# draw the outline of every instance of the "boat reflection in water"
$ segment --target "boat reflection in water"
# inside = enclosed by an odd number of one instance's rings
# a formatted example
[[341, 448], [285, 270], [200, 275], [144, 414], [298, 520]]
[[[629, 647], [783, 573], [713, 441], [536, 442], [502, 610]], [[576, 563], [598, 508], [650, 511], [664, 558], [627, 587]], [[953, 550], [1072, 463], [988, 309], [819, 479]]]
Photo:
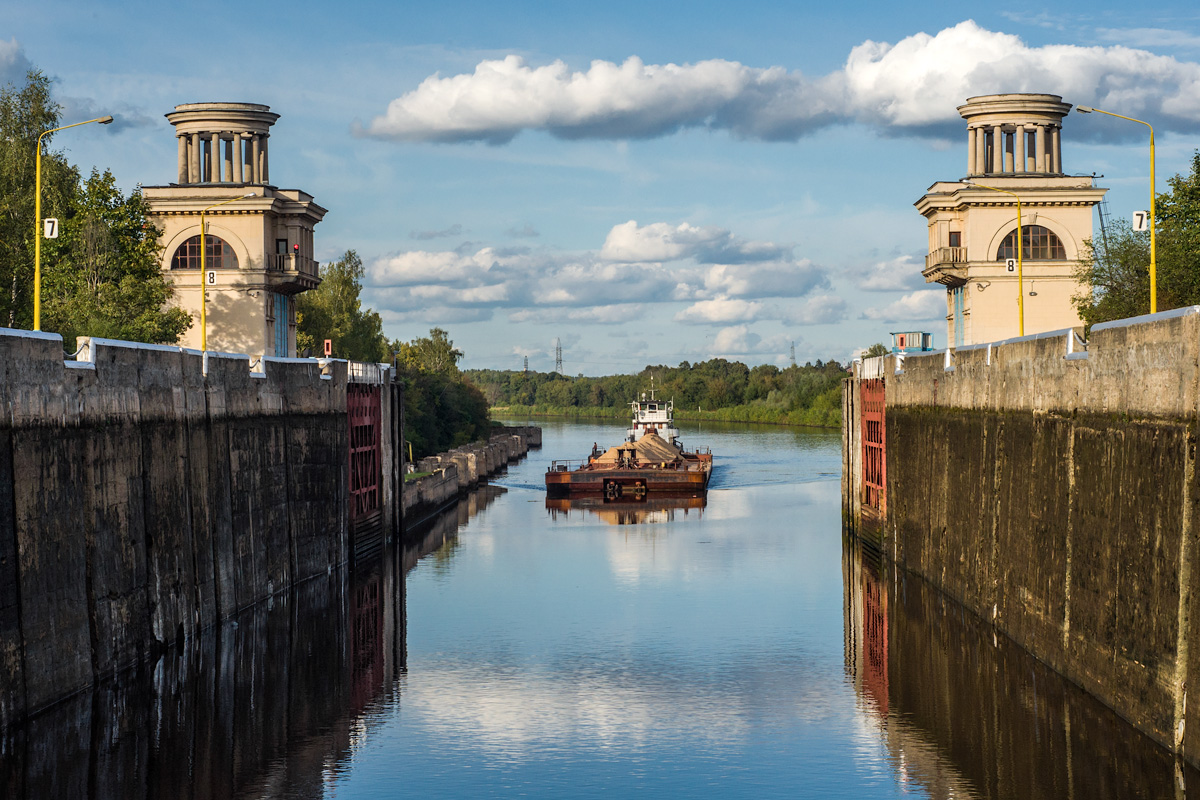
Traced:
[[640, 499], [627, 499], [607, 500], [602, 497], [546, 498], [546, 507], [552, 519], [557, 519], [559, 515], [569, 516], [572, 511], [596, 516], [609, 524], [616, 525], [663, 523], [676, 520], [677, 515], [702, 517], [706, 502], [706, 497], [670, 497], [656, 496]]
[[1021, 798], [1200, 797], [1200, 772], [1177, 763], [1172, 755], [956, 602], [910, 574], [883, 560], [851, 538], [843, 539], [845, 667], [864, 715], [872, 722], [893, 769], [904, 783], [923, 789], [932, 798]]

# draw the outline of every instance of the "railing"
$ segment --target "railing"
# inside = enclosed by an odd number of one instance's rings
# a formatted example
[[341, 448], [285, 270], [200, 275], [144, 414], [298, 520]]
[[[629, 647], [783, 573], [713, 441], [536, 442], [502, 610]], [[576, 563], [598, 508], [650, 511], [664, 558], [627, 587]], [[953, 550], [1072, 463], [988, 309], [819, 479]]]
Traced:
[[298, 273], [315, 277], [318, 275], [319, 262], [307, 257], [292, 253], [283, 254], [268, 254], [265, 261], [267, 272]]
[[927, 255], [925, 259], [926, 270], [944, 264], [963, 264], [967, 263], [967, 255], [965, 247], [940, 247]]

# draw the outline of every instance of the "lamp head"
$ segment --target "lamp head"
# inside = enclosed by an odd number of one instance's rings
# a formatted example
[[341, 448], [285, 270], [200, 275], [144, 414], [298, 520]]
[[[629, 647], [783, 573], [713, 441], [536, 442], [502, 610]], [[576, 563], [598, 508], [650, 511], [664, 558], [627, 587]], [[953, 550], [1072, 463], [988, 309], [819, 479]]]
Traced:
[[1081, 113], [1092, 113], [1094, 110], [1094, 108], [1086, 106], [1079, 105], [1076, 106], [1076, 110]]
[[114, 120], [113, 116], [108, 115], [96, 120], [100, 124], [111, 124]]
[[240, 199], [244, 199], [256, 197], [256, 193], [250, 192], [252, 193], [247, 193], [243, 195]]

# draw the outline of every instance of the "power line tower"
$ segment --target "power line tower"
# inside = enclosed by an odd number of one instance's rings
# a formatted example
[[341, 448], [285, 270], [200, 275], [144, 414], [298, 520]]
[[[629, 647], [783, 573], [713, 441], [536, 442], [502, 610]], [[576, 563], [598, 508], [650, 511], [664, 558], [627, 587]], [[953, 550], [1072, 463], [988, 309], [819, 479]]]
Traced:
[[563, 365], [561, 340], [556, 338], [555, 357], [555, 371], [561, 375], [563, 372]]
[[792, 367], [796, 366], [795, 344], [793, 340], [790, 345], [790, 362]]
[[528, 356], [524, 356], [524, 363], [523, 372], [525, 376], [527, 376], [529, 367], [529, 361]]

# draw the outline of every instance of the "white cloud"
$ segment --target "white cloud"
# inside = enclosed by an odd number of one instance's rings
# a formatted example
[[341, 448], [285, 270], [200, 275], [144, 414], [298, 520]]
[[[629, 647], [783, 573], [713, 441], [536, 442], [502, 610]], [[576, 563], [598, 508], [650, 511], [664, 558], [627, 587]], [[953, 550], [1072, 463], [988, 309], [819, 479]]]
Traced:
[[635, 303], [614, 304], [582, 308], [527, 308], [514, 311], [508, 315], [509, 322], [520, 323], [528, 322], [537, 323], [579, 323], [602, 324], [623, 324], [642, 319], [644, 312], [644, 305]]
[[768, 242], [747, 241], [736, 237], [728, 230], [712, 226], [698, 227], [685, 223], [675, 226], [664, 223], [652, 223], [641, 227], [634, 219], [612, 227], [599, 254], [603, 259], [621, 262], [667, 261], [690, 258], [702, 263], [737, 264], [776, 259], [789, 253], [791, 249]]
[[746, 321], [752, 321], [758, 318], [763, 310], [763, 304], [755, 301], [720, 297], [715, 299], [697, 302], [675, 315], [674, 319], [679, 322], [698, 324], [723, 323]]
[[1151, 113], [1164, 128], [1192, 130], [1200, 117], [1200, 65], [1123, 46], [1091, 47], [1068, 45], [1027, 46], [1015, 35], [989, 31], [968, 20], [934, 34], [917, 33], [894, 44], [867, 41], [853, 48], [841, 70], [815, 79], [778, 67], [759, 68], [717, 59], [688, 64], [647, 65], [634, 56], [619, 64], [597, 60], [585, 71], [572, 71], [561, 61], [533, 67], [517, 56], [480, 62], [473, 73], [443, 77], [437, 73], [389, 104], [386, 113], [372, 120], [365, 134], [399, 140], [507, 142], [522, 130], [543, 130], [562, 138], [628, 139], [661, 136], [689, 126], [726, 130], [739, 137], [790, 141], [823, 126], [857, 121], [894, 130], [941, 136], [962, 126], [954, 108], [970, 96], [999, 92], [1058, 92], [1070, 101], [1121, 108], [1133, 113]]
[[26, 74], [32, 65], [26, 56], [21, 45], [15, 38], [8, 41], [0, 40], [0, 87], [8, 84], [23, 85]]
[[931, 289], [915, 291], [882, 308], [867, 308], [862, 315], [863, 319], [888, 322], [899, 321], [930, 321], [946, 318], [946, 295], [944, 290]]
[[810, 325], [831, 323], [840, 321], [846, 318], [847, 312], [847, 304], [845, 300], [839, 297], [830, 295], [821, 295], [811, 297], [785, 307], [781, 316], [784, 321], [796, 325]]
[[905, 255], [888, 260], [877, 262], [860, 271], [861, 278], [858, 284], [859, 288], [868, 291], [900, 291], [913, 290], [926, 285], [922, 274], [923, 264], [913, 255]]
[[754, 352], [762, 340], [761, 336], [751, 332], [745, 324], [721, 329], [715, 337], [712, 347], [712, 352], [719, 354], [741, 354]]
[[806, 258], [796, 261], [773, 262], [762, 264], [720, 264], [710, 267], [704, 275], [704, 287], [710, 293], [753, 298], [774, 297], [799, 297], [819, 288], [827, 288], [829, 284], [825, 272]]

